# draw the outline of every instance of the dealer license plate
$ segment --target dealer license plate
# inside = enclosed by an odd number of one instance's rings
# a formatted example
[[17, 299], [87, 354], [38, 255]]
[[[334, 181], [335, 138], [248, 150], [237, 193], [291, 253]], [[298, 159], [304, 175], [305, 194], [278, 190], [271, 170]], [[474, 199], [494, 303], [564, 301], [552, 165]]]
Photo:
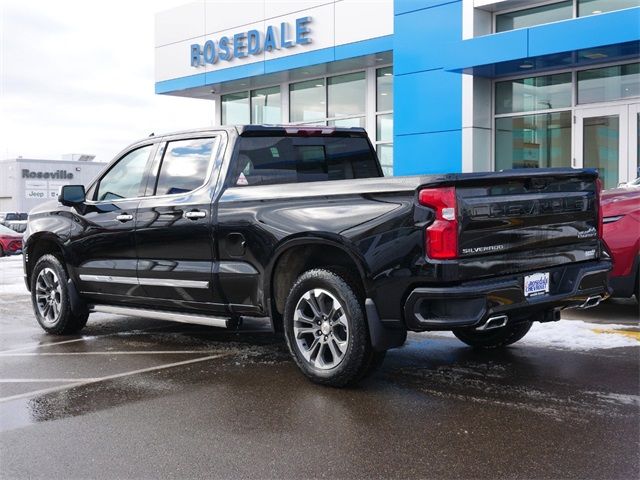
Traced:
[[537, 273], [529, 275], [524, 277], [524, 293], [526, 297], [530, 297], [544, 294], [549, 292], [549, 272], [545, 272], [541, 273]]

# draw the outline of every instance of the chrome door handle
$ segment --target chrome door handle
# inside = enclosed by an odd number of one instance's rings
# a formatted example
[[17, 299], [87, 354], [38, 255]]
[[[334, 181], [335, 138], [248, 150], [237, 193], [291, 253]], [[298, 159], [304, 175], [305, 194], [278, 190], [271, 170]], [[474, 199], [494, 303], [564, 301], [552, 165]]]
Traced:
[[185, 212], [184, 214], [184, 218], [194, 220], [206, 217], [206, 213], [207, 212], [194, 210], [194, 211]]
[[117, 220], [124, 223], [133, 219], [133, 215], [129, 214], [121, 214], [117, 216], [116, 215], [116, 220]]

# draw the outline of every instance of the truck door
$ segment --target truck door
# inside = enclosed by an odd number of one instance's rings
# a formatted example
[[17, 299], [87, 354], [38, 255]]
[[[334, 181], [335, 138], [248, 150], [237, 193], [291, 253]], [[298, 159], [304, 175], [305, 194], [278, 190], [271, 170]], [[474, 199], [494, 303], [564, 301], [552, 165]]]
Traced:
[[[137, 208], [146, 185], [146, 175], [150, 160], [156, 145], [150, 144], [134, 148], [122, 156], [101, 178], [89, 191], [86, 204], [79, 213], [71, 237], [71, 249], [74, 253], [76, 271], [80, 284], [80, 291], [102, 298], [106, 295], [115, 295], [125, 299], [129, 296], [136, 296], [140, 294], [136, 276], [137, 270], [137, 260], [134, 231]], [[116, 297], [110, 299], [119, 301]]]
[[208, 134], [200, 137], [170, 139], [160, 147], [152, 165], [145, 198], [140, 201], [136, 222], [136, 242], [138, 257], [138, 280], [148, 298], [154, 299], [154, 304], [163, 307], [187, 307], [213, 312], [224, 311], [224, 304], [213, 281], [213, 274], [216, 256], [213, 222], [214, 212], [212, 205], [215, 184], [220, 171], [215, 161], [221, 142], [220, 136]]

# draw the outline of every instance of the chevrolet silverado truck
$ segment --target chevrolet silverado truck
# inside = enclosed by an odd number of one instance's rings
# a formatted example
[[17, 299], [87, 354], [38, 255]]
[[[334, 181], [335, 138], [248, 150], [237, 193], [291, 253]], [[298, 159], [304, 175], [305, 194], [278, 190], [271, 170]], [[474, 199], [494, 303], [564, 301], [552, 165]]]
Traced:
[[[364, 129], [280, 126], [247, 126], [204, 129], [147, 138], [124, 149], [89, 187], [63, 186], [58, 200], [30, 212], [24, 243], [24, 271], [36, 318], [46, 332], [67, 335], [83, 328], [91, 311], [231, 328], [243, 317], [269, 317], [276, 332], [283, 332], [293, 359], [307, 377], [323, 385], [344, 386], [358, 381], [380, 365], [387, 350], [404, 344], [408, 331], [450, 330], [463, 342], [478, 348], [504, 347], [521, 339], [535, 322], [559, 321], [561, 309], [594, 306], [609, 295], [607, 276], [612, 264], [601, 240], [600, 184], [596, 170], [536, 169], [480, 173], [385, 177]], [[427, 161], [428, 152], [415, 152]]]

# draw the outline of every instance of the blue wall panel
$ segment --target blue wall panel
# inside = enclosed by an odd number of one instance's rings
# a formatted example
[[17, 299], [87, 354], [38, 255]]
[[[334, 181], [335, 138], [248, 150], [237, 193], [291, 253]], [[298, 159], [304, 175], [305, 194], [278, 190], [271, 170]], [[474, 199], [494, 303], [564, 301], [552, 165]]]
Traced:
[[528, 29], [520, 29], [489, 35], [483, 36], [459, 42], [451, 48], [450, 56], [446, 61], [445, 69], [459, 71], [472, 66], [495, 64], [495, 63], [525, 58], [528, 56]]
[[157, 82], [155, 84], [155, 93], [160, 94], [183, 90], [206, 85], [206, 80], [205, 73], [200, 73], [194, 75], [168, 80]]
[[571, 51], [600, 46], [640, 40], [640, 7], [591, 16], [529, 28], [529, 56], [532, 57], [554, 53]]
[[456, 51], [462, 37], [462, 20], [461, 1], [450, 3], [401, 15], [396, 15], [394, 25], [394, 75], [443, 67], [450, 55]]
[[[489, 65], [496, 66], [501, 63], [576, 52], [590, 48], [624, 44], [640, 40], [640, 7], [542, 25], [469, 39], [449, 46], [448, 53], [449, 57], [444, 68], [450, 71], [462, 71], [471, 67]], [[563, 57], [558, 57], [555, 67], [568, 66], [560, 59]], [[497, 72], [501, 69], [496, 67], [493, 71]], [[528, 72], [533, 73], [535, 69]]]
[[396, 137], [394, 148], [394, 175], [409, 175], [435, 173], [453, 173], [462, 171], [460, 162], [462, 139], [460, 130], [448, 132], [437, 132]]
[[462, 81], [460, 74], [443, 71], [443, 66], [462, 39], [462, 1], [449, 2], [420, 0], [395, 0], [394, 43], [394, 175], [429, 173], [459, 172], [461, 168]]
[[394, 131], [396, 135], [405, 135], [413, 133], [418, 133], [460, 129], [461, 125], [462, 102], [461, 93], [461, 75], [440, 69], [403, 75], [394, 77], [394, 87], [396, 91], [394, 98]]

